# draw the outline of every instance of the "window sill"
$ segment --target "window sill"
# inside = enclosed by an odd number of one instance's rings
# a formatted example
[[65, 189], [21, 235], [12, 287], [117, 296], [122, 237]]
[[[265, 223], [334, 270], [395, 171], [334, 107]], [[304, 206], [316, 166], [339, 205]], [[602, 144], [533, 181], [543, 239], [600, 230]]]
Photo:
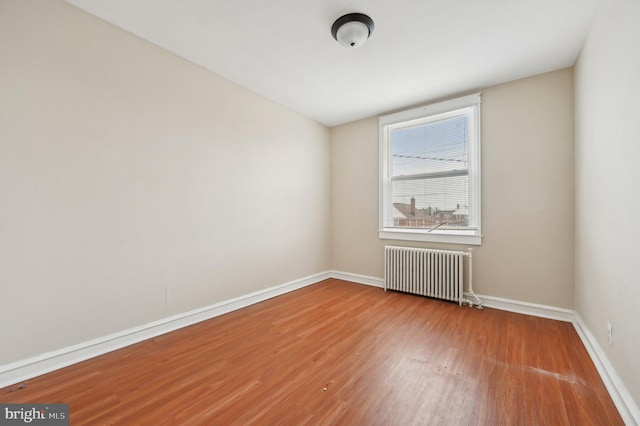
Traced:
[[412, 241], [433, 242], [472, 245], [481, 245], [482, 236], [471, 232], [459, 231], [449, 231], [445, 232], [441, 231], [432, 231], [432, 232], [416, 230], [403, 230], [387, 228], [379, 231], [379, 239], [386, 239]]

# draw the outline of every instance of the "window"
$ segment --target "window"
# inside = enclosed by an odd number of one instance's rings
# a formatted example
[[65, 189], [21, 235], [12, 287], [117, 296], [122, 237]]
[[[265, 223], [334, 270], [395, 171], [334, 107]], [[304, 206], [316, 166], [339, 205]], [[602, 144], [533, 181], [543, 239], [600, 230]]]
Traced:
[[380, 117], [380, 238], [405, 240], [455, 243], [481, 245], [480, 208], [480, 93]]

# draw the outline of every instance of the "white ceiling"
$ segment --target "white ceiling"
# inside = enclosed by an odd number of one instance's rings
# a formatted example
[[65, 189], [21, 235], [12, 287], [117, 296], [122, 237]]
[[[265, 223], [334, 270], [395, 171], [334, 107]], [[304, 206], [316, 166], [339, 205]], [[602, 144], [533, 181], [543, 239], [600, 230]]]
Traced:
[[[76, 6], [319, 122], [331, 126], [381, 114], [508, 81], [573, 65], [585, 38], [599, 0], [247, 0], [66, 0]], [[367, 44], [357, 49], [342, 48], [331, 36], [330, 29], [335, 19], [349, 12], [367, 13], [375, 22], [375, 29]]]

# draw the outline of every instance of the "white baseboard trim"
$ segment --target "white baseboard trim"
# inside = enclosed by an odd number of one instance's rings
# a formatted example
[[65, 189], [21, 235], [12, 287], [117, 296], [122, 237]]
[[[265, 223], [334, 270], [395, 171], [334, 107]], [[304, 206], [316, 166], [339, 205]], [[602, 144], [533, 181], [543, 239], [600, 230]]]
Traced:
[[203, 321], [255, 304], [266, 300], [322, 281], [331, 277], [331, 273], [327, 271], [241, 296], [187, 312], [175, 315], [142, 325], [43, 354], [0, 366], [0, 388], [6, 387], [79, 362], [179, 329]]
[[368, 276], [338, 271], [332, 270], [334, 271], [329, 271], [331, 278], [343, 280], [376, 287], [384, 288], [384, 279]]
[[582, 341], [607, 389], [613, 401], [626, 425], [640, 425], [640, 409], [608, 359], [604, 351], [597, 341], [595, 337], [586, 325], [578, 313], [574, 311], [573, 325]]
[[[563, 321], [572, 323], [574, 311], [569, 309], [560, 308], [552, 306], [514, 300], [491, 296], [476, 294], [483, 301], [482, 305], [486, 307], [539, 317]], [[470, 298], [470, 294], [465, 292], [465, 297]]]
[[[483, 306], [523, 314], [569, 322], [573, 322], [573, 312], [572, 310], [550, 306], [485, 295], [477, 295], [483, 302]], [[380, 278], [333, 270], [329, 272], [332, 279], [333, 278], [381, 288], [384, 288], [384, 279]], [[471, 293], [464, 292], [466, 298], [472, 298]]]

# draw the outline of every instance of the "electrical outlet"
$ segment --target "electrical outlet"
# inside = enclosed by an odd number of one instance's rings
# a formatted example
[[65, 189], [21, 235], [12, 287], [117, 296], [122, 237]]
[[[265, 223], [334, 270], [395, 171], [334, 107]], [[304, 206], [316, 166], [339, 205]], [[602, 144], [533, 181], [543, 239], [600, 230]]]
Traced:
[[610, 322], [607, 322], [607, 334], [609, 345], [611, 346], [613, 345], [612, 340], [612, 326]]

